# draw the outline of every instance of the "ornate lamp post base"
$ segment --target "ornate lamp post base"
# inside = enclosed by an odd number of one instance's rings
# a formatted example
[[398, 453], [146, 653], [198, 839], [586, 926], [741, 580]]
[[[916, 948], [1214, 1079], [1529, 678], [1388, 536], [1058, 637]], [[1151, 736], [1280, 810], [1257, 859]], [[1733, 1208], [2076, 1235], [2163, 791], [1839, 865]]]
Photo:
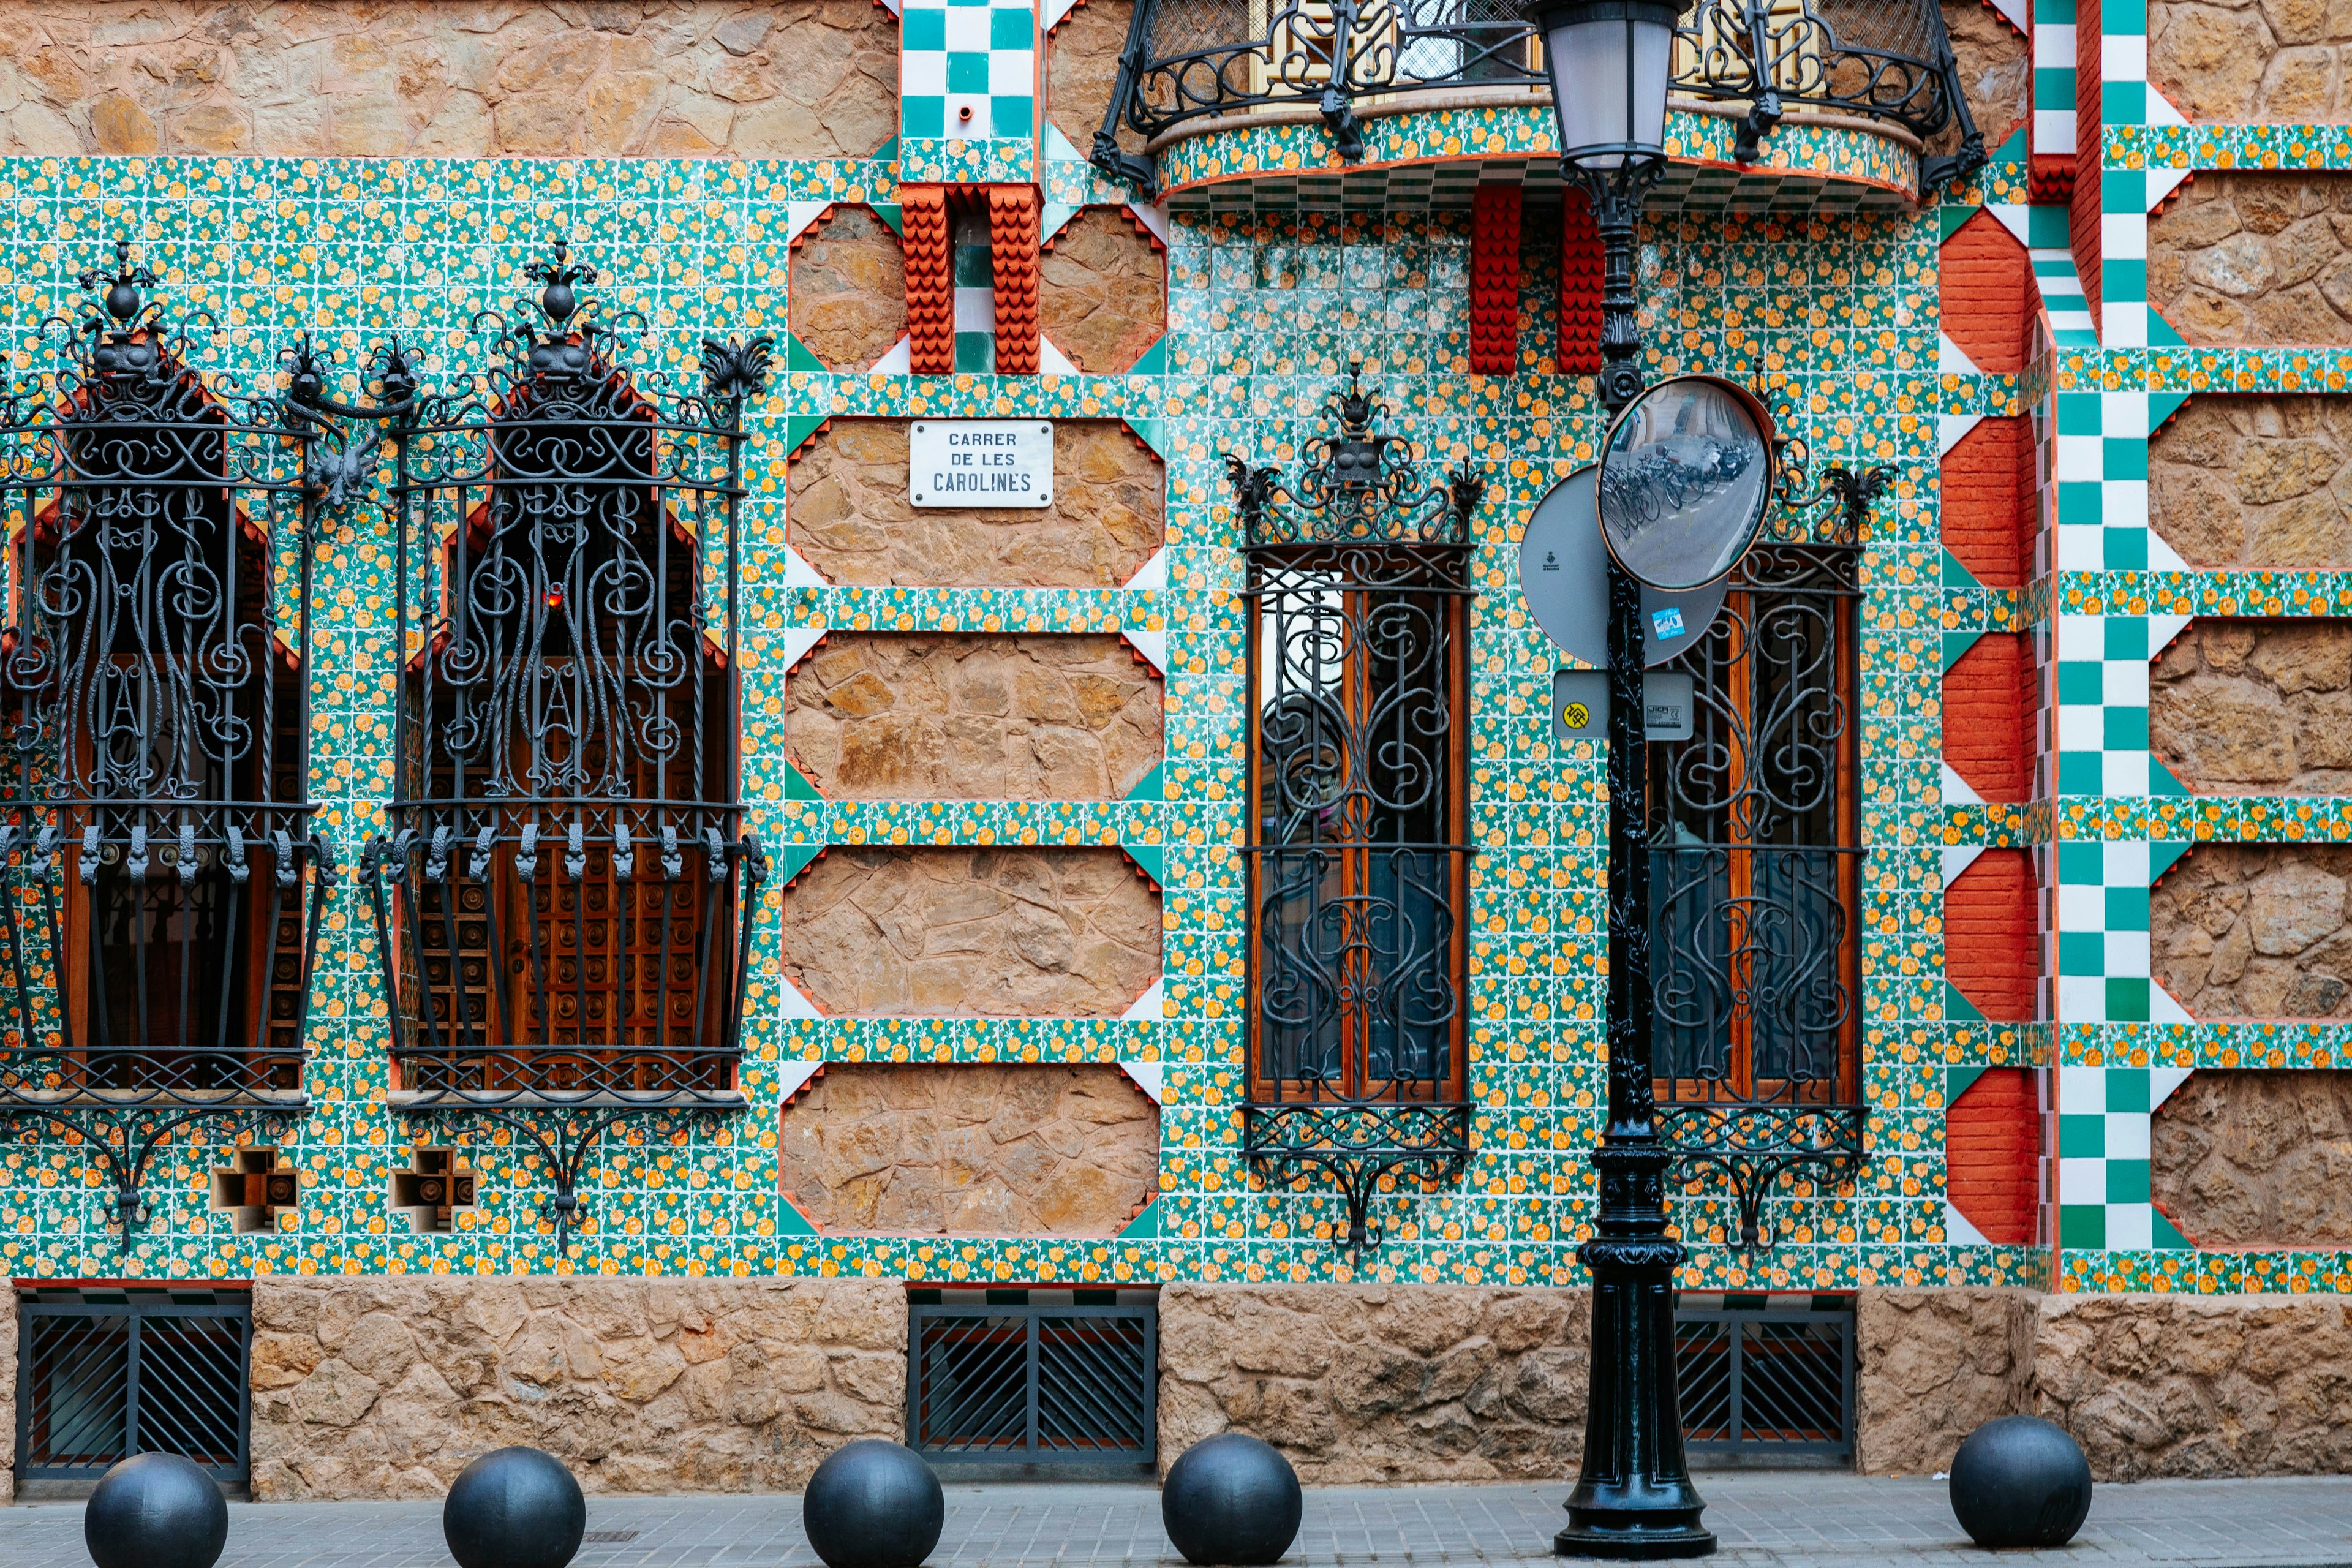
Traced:
[[1705, 1505], [1687, 1472], [1680, 1414], [1675, 1338], [1675, 1272], [1685, 1254], [1681, 1243], [1665, 1236], [1658, 1198], [1671, 1154], [1654, 1141], [1637, 1136], [1612, 1139], [1593, 1155], [1602, 1177], [1603, 1212], [1598, 1234], [1578, 1250], [1593, 1279], [1591, 1378], [1585, 1447], [1577, 1485], [1565, 1505], [1570, 1523], [1555, 1536], [1556, 1553], [1629, 1562], [1704, 1557], [1717, 1551], [1717, 1537], [1699, 1523]]

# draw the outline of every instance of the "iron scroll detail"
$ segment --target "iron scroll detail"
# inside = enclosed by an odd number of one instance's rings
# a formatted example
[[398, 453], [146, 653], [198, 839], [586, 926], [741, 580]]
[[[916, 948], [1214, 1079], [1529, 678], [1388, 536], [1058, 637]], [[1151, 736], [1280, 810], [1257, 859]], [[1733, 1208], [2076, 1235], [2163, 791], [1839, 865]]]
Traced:
[[1333, 1183], [1346, 1215], [1329, 1236], [1358, 1268], [1387, 1234], [1375, 1214], [1382, 1192], [1458, 1181], [1471, 1153], [1465, 1008], [1468, 841], [1464, 752], [1467, 719], [1466, 628], [1473, 520], [1485, 498], [1485, 479], [1465, 464], [1432, 479], [1409, 440], [1380, 428], [1385, 412], [1354, 366], [1325, 406], [1327, 430], [1303, 443], [1305, 459], [1292, 475], [1226, 455], [1227, 476], [1245, 560], [1250, 671], [1249, 999], [1249, 1097], [1242, 1109], [1244, 1149], [1251, 1169], [1267, 1187]]
[[21, 1138], [63, 1131], [114, 1173], [110, 1226], [125, 1249], [150, 1215], [143, 1189], [158, 1150], [171, 1139], [217, 1141], [306, 1110], [304, 1017], [335, 860], [308, 797], [311, 554], [321, 514], [342, 498], [322, 473], [350, 447], [340, 421], [294, 407], [273, 380], [254, 384], [208, 363], [219, 327], [205, 311], [175, 311], [157, 294], [163, 283], [126, 238], [114, 244], [114, 263], [79, 275], [90, 300], [75, 319], [50, 317], [39, 334], [54, 363], [0, 387], [0, 514], [10, 521], [11, 571], [0, 677], [14, 773], [0, 817], [0, 1124]]
[[739, 531], [746, 405], [767, 388], [773, 340], [706, 337], [690, 381], [640, 363], [648, 324], [588, 297], [599, 276], [560, 242], [521, 271], [536, 292], [472, 322], [492, 367], [477, 380], [402, 399], [389, 427], [403, 677], [395, 731], [395, 795], [362, 865], [394, 1016], [392, 1108], [412, 1120], [446, 1117], [502, 1129], [553, 1189], [539, 1207], [560, 1254], [576, 1231], [588, 1156], [632, 1120], [688, 1121], [737, 1111], [752, 918], [769, 862], [740, 806]]
[[[1132, 142], [1155, 142], [1188, 125], [1265, 109], [1308, 107], [1318, 117], [1343, 163], [1368, 155], [1361, 108], [1417, 90], [1546, 87], [1539, 37], [1516, 0], [1284, 0], [1246, 8], [1179, 0], [1137, 0], [1103, 124], [1096, 131], [1089, 159], [1108, 174], [1142, 192], [1154, 189], [1157, 167]], [[1983, 136], [1972, 119], [1937, 0], [1687, 0], [1676, 25], [1671, 92], [1741, 110], [1733, 157], [1747, 163], [1790, 111], [1817, 110], [1885, 121], [1926, 141], [1958, 128], [1957, 150], [1923, 161], [1922, 186], [1932, 191], [1966, 177], [1986, 162]]]

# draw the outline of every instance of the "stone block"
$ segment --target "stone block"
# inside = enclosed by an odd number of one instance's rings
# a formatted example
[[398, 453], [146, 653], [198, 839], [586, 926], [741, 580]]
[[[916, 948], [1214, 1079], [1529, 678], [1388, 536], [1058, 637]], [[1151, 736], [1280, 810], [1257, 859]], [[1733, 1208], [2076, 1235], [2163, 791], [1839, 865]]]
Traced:
[[792, 462], [787, 482], [789, 538], [793, 546], [832, 582], [865, 585], [1111, 588], [1125, 585], [1160, 546], [1165, 479], [1161, 463], [1117, 421], [1062, 421], [1056, 425], [1053, 503], [1044, 508], [915, 509], [909, 498], [908, 427], [906, 421], [840, 420], [814, 437]]
[[[1979, 0], [1942, 0], [1941, 10], [1957, 60], [1964, 97], [1988, 152], [1997, 151], [2029, 117], [2032, 63], [2029, 42], [1995, 10]], [[1957, 152], [1959, 133], [1956, 123], [1929, 142], [1932, 153]]]
[[2341, 1069], [2283, 1071], [2200, 1069], [2168, 1097], [2153, 1115], [2151, 1156], [2155, 1202], [2179, 1229], [2200, 1247], [2276, 1249], [2352, 1247], [2352, 1075]]
[[[438, 1496], [473, 1457], [509, 1443], [540, 1447], [562, 1458], [589, 1492], [666, 1493], [795, 1489], [832, 1449], [855, 1437], [903, 1436], [906, 1306], [900, 1282], [868, 1279], [658, 1279], [545, 1277], [517, 1282], [447, 1276], [344, 1279], [264, 1276], [254, 1283], [256, 1323], [269, 1325], [267, 1363], [257, 1342], [252, 1428], [252, 1489], [257, 1501]], [[711, 1355], [712, 1340], [742, 1349], [741, 1361]]]
[[1864, 1474], [1927, 1476], [1948, 1468], [1959, 1442], [1984, 1421], [2026, 1409], [2032, 1380], [2036, 1292], [2015, 1289], [1864, 1289], [1856, 1296], [1856, 1469]]
[[887, 1064], [833, 1063], [782, 1113], [778, 1149], [781, 1184], [803, 1212], [825, 1230], [934, 1235], [1112, 1237], [1158, 1190], [1158, 1109], [1120, 1068], [1109, 1065]]
[[2198, 1019], [2248, 1018], [2325, 1019], [2352, 1016], [2352, 932], [2346, 931], [2347, 879], [2352, 877], [2352, 847], [2329, 845], [2215, 845], [2199, 846], [2164, 875], [2151, 893], [2151, 961], [2156, 979]]
[[1587, 1396], [1588, 1291], [1431, 1286], [1288, 1286], [1178, 1283], [1160, 1295], [1160, 1462], [1163, 1469], [1192, 1444], [1223, 1430], [1248, 1432], [1279, 1447], [1308, 1484], [1561, 1479], [1573, 1475], [1580, 1452]]
[[838, 205], [793, 247], [789, 263], [790, 322], [793, 332], [833, 370], [862, 374], [886, 354], [907, 332], [903, 251], [898, 236], [867, 206]]
[[1160, 895], [1120, 852], [1112, 848], [834, 847], [784, 894], [784, 971], [820, 1008], [834, 1016], [1113, 1017], [1123, 1016], [1160, 973], [1161, 947]]
[[2221, 170], [2199, 174], [2148, 223], [2147, 300], [2190, 344], [2341, 344], [2352, 342], [2352, 258], [2344, 254], [2344, 235], [2352, 232], [2352, 174]]
[[1090, 153], [1095, 136], [1106, 121], [1116, 82], [1119, 59], [1132, 19], [1133, 0], [1087, 0], [1071, 9], [1051, 33], [1045, 45], [1045, 110], [1050, 121], [1079, 150]]
[[786, 730], [796, 764], [830, 798], [883, 800], [1114, 800], [1125, 798], [1161, 758], [1164, 741], [1164, 693], [1158, 675], [1116, 636], [996, 636], [835, 632], [787, 681]]
[[2345, 78], [2352, 39], [2352, 8], [2325, 0], [2153, 0], [2147, 12], [2148, 79], [2193, 121], [2304, 123], [2339, 121], [2346, 116]]
[[2158, 658], [2151, 671], [2149, 723], [2151, 749], [2181, 783], [2196, 793], [2220, 795], [2333, 795], [2352, 792], [2352, 624], [2328, 620], [2204, 618], [2191, 623]]
[[2195, 397], [2151, 438], [2150, 448], [2150, 526], [2192, 566], [2210, 569], [2338, 568], [2352, 564], [2352, 411], [2338, 398], [2310, 395]]
[[1111, 374], [1128, 370], [1165, 331], [1167, 310], [1166, 258], [1152, 239], [1119, 209], [1097, 206], [1079, 213], [1054, 237], [1040, 259], [1039, 310], [1043, 334], [1088, 374]]
[[662, 156], [812, 159], [868, 155], [896, 131], [897, 18], [868, 0], [793, 0], [748, 10], [736, 0], [575, 6], [554, 0], [488, 0], [460, 7], [417, 0], [361, 5], [282, 5], [265, 0], [148, 0], [137, 6], [85, 0], [29, 0], [12, 7], [0, 60], [0, 153], [49, 156], [226, 153], [295, 157]]

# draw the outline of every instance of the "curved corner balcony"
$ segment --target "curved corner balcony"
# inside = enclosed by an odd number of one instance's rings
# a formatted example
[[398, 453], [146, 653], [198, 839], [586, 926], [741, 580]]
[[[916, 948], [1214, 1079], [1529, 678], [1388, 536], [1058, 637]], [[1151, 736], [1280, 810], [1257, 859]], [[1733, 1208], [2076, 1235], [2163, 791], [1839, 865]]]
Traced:
[[[1467, 205], [1479, 183], [1500, 180], [1537, 189], [1558, 184], [1556, 125], [1539, 37], [1513, 0], [1138, 0], [1109, 111], [1091, 151], [1097, 167], [1186, 211]], [[1651, 209], [1777, 212], [1906, 208], [1985, 161], [1937, 0], [1695, 0], [1678, 20], [1665, 138], [1672, 168], [1649, 199]]]

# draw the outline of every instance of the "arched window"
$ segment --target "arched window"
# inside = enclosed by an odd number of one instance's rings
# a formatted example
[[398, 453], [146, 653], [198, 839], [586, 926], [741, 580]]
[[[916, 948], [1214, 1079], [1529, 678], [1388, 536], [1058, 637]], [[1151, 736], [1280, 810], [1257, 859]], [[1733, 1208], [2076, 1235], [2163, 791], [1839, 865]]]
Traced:
[[740, 824], [734, 647], [740, 391], [723, 345], [706, 345], [706, 389], [696, 396], [669, 394], [617, 363], [625, 336], [578, 316], [572, 284], [593, 276], [566, 265], [560, 248], [531, 325], [507, 330], [509, 363], [475, 396], [425, 398], [397, 429], [403, 672], [395, 801], [369, 862], [394, 1012], [395, 1104], [740, 1103], [735, 1078], [750, 900], [765, 864]]
[[63, 337], [70, 367], [0, 407], [0, 511], [9, 521], [7, 628], [0, 636], [0, 672], [13, 738], [13, 804], [0, 835], [12, 891], [0, 921], [0, 1102], [119, 1104], [300, 1103], [305, 1003], [328, 861], [308, 800], [308, 454], [318, 431], [269, 398], [207, 384], [188, 363], [204, 324], [174, 326], [141, 292], [155, 283], [123, 245], [104, 307]]

